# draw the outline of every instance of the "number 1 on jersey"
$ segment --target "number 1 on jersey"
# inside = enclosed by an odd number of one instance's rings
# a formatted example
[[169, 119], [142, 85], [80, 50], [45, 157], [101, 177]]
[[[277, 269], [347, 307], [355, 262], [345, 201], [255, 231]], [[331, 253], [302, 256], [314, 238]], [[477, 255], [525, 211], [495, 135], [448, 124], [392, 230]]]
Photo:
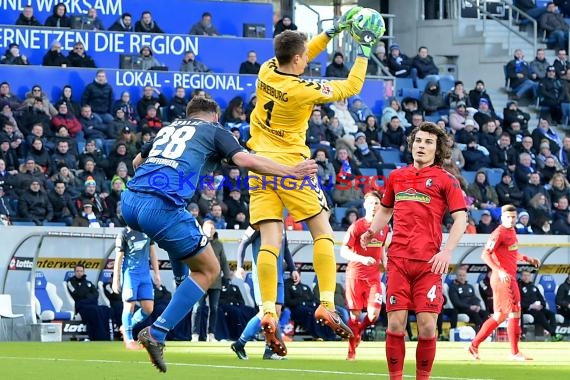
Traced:
[[267, 114], [266, 120], [265, 121], [267, 126], [269, 127], [270, 125], [271, 118], [271, 114], [273, 110], [274, 104], [276, 102], [272, 101], [270, 101], [264, 104], [264, 110], [266, 110]]

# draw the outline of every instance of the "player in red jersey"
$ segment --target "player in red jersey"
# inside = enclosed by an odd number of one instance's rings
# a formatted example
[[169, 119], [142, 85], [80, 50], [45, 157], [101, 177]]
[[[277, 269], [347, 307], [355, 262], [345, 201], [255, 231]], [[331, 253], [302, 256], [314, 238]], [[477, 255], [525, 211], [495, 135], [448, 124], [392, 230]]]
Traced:
[[540, 266], [540, 260], [520, 254], [518, 250], [518, 242], [514, 228], [517, 218], [517, 208], [512, 205], [502, 206], [501, 225], [495, 229], [489, 238], [482, 252], [482, 260], [492, 269], [491, 286], [493, 293], [494, 314], [483, 325], [469, 347], [469, 352], [475, 359], [479, 360], [478, 347], [500, 324], [508, 318], [507, 333], [511, 347], [511, 359], [517, 361], [533, 360], [519, 351], [518, 344], [520, 333], [520, 318], [521, 314], [520, 293], [516, 278], [517, 266], [517, 261], [524, 261], [536, 267]]
[[[388, 179], [381, 205], [368, 231], [361, 236], [361, 245], [366, 246], [374, 235], [383, 228], [393, 216], [393, 233], [388, 254], [387, 268], [387, 301], [388, 325], [386, 343], [386, 356], [391, 380], [403, 379], [405, 344], [404, 334], [409, 310], [415, 310], [418, 324], [418, 343], [416, 351], [416, 379], [429, 379], [436, 351], [436, 330], [437, 318], [442, 308], [443, 298], [441, 275], [447, 273], [452, 252], [465, 231], [467, 218], [465, 201], [458, 180], [441, 167], [444, 159], [450, 156], [445, 130], [432, 123], [425, 122], [411, 132], [408, 143], [413, 159], [413, 165], [393, 171]], [[453, 221], [445, 247], [441, 248], [443, 216], [448, 209], [451, 214]]]
[[[380, 280], [381, 274], [380, 265], [383, 261], [384, 255], [384, 246], [390, 230], [388, 225], [374, 235], [367, 247], [363, 248], [360, 244], [360, 236], [368, 230], [381, 201], [381, 196], [376, 192], [368, 192], [364, 197], [365, 217], [359, 219], [350, 226], [345, 235], [341, 249], [341, 256], [348, 261], [346, 273], [346, 303], [350, 313], [350, 318], [348, 325], [354, 333], [354, 337], [349, 338], [349, 347], [347, 360], [355, 360], [355, 351], [361, 340], [361, 333], [369, 326], [374, 325], [381, 311], [382, 299], [382, 292]], [[361, 312], [366, 307], [367, 313], [361, 323]]]

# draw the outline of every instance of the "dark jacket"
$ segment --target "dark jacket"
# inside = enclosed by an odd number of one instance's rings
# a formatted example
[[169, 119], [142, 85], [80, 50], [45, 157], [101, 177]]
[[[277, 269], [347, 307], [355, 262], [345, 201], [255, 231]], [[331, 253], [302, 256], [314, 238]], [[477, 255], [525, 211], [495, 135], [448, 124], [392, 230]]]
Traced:
[[88, 85], [83, 93], [81, 101], [82, 105], [86, 105], [87, 104], [91, 106], [92, 112], [102, 114], [107, 113], [112, 114], [112, 106], [114, 101], [113, 94], [113, 88], [107, 83], [101, 84], [94, 81]]
[[518, 162], [518, 158], [515, 150], [511, 145], [505, 149], [500, 148], [498, 144], [496, 144], [490, 152], [491, 160], [491, 166], [495, 168], [500, 168], [504, 170], [502, 171], [508, 170], [508, 165], [514, 165]]
[[164, 32], [153, 19], [149, 25], [142, 24], [141, 20], [140, 20], [135, 23], [135, 32], [152, 33], [164, 33]]
[[560, 103], [564, 102], [568, 102], [563, 82], [559, 79], [546, 77], [540, 81], [539, 86], [540, 105], [551, 107], [560, 107]]
[[546, 308], [546, 303], [544, 298], [538, 288], [532, 283], [523, 283], [522, 280], [519, 284], [521, 299], [521, 309], [523, 313], [529, 310], [530, 305], [537, 301], [539, 301], [544, 308]]
[[96, 68], [97, 67], [92, 57], [91, 57], [86, 54], [82, 56], [73, 51], [72, 51], [68, 54], [68, 58], [67, 56], [69, 66], [74, 67], [92, 68]]
[[467, 104], [477, 106], [482, 98], [487, 99], [489, 104], [489, 109], [493, 111], [494, 112], [495, 111], [491, 101], [490, 97], [486, 91], [487, 90], [479, 91], [475, 89], [473, 89], [469, 91]]
[[308, 285], [302, 283], [294, 284], [293, 280], [290, 278], [285, 281], [284, 285], [285, 291], [285, 305], [292, 309], [301, 306], [317, 306], [315, 298], [313, 293], [311, 289]]
[[29, 65], [29, 61], [26, 59], [24, 59], [22, 55], [16, 57], [12, 55], [9, 49], [8, 48], [4, 55], [0, 60], [0, 64], [19, 65]]
[[518, 108], [516, 110], [512, 110], [506, 107], [503, 112], [503, 125], [508, 129], [513, 122], [518, 121], [521, 126], [521, 130], [525, 131], [528, 130], [528, 122], [530, 119], [530, 114], [524, 112]]
[[188, 101], [186, 98], [180, 98], [176, 96], [172, 98], [170, 105], [168, 109], [168, 120], [172, 122], [176, 119], [182, 119], [186, 117], [186, 108]]
[[221, 271], [220, 275], [216, 277], [215, 281], [210, 285], [210, 289], [222, 289], [222, 283], [226, 283], [230, 281], [230, 271], [228, 262], [225, 253], [223, 244], [219, 241], [217, 231], [211, 241], [210, 239], [210, 243], [217, 259], [220, 264]]
[[513, 204], [515, 207], [520, 208], [522, 204], [523, 196], [522, 192], [516, 185], [514, 181], [513, 181], [508, 185], [501, 181], [500, 183], [495, 186], [495, 188], [499, 201], [498, 205]]
[[43, 222], [51, 220], [53, 217], [53, 208], [45, 192], [41, 191], [35, 192], [28, 190], [20, 197], [20, 201], [18, 202], [19, 214], [22, 217], [33, 221], [40, 226]]
[[425, 78], [428, 75], [439, 75], [439, 70], [435, 64], [432, 57], [428, 55], [426, 58], [422, 58], [418, 55], [413, 58], [412, 63], [412, 67], [416, 67], [418, 76], [421, 79]]
[[60, 52], [50, 50], [44, 55], [42, 63], [43, 66], [61, 66], [64, 64], [68, 64], [68, 61], [66, 57]]
[[68, 280], [66, 282], [67, 289], [71, 295], [76, 304], [76, 312], [78, 312], [84, 304], [97, 304], [99, 294], [96, 286], [90, 281], [86, 279], [86, 275], [82, 275], [84, 276], [80, 279], [75, 276], [73, 276]]
[[88, 119], [82, 116], [79, 119], [80, 123], [81, 123], [84, 134], [85, 140], [92, 139], [107, 139], [107, 127], [101, 123], [96, 119], [92, 116], [92, 117]]
[[475, 295], [475, 291], [472, 285], [467, 283], [461, 284], [457, 281], [453, 281], [449, 287], [449, 294], [450, 300], [454, 307], [460, 312], [464, 310], [468, 310], [472, 305], [481, 306], [481, 300]]
[[[510, 80], [510, 84], [512, 88], [516, 88], [526, 80], [530, 79], [532, 71], [528, 62], [524, 61], [518, 61], [517, 63], [516, 58], [507, 63], [507, 76]], [[518, 73], [523, 74], [523, 78], [516, 77]]]
[[393, 76], [400, 77], [408, 77], [410, 74], [411, 65], [411, 61], [407, 55], [400, 53], [399, 57], [393, 57], [389, 52], [387, 55], [388, 68], [390, 72]]
[[252, 63], [248, 61], [247, 61], [240, 63], [239, 74], [251, 74], [256, 75], [258, 74], [260, 69], [260, 65], [258, 62]]
[[557, 307], [561, 308], [562, 309], [568, 310], [568, 306], [570, 303], [570, 284], [567, 280], [560, 284], [560, 285], [557, 291], [555, 300]]
[[33, 16], [29, 19], [25, 17], [23, 13], [21, 13], [16, 21], [15, 25], [26, 26], [42, 26], [42, 25], [38, 19], [34, 16]]
[[134, 27], [131, 23], [131, 26], [127, 27], [124, 24], [122, 18], [119, 18], [116, 22], [112, 24], [108, 30], [111, 31], [128, 32], [132, 32], [134, 31]]
[[340, 65], [333, 61], [333, 62], [326, 67], [326, 71], [325, 76], [328, 77], [343, 78], [347, 78], [350, 70], [348, 68], [344, 63], [340, 64]]
[[[143, 96], [136, 104], [136, 109], [137, 113], [141, 118], [147, 115], [147, 110], [149, 106], [153, 106], [157, 103], [159, 103], [160, 107], [164, 107], [168, 105], [168, 102], [166, 98], [163, 93], [158, 94], [158, 98], [156, 97], [147, 98]], [[161, 110], [157, 108], [157, 117], [161, 118]]]
[[[440, 89], [438, 82], [434, 81], [430, 81], [426, 86], [424, 91], [421, 97], [420, 102], [422, 107], [425, 111], [426, 115], [430, 115], [441, 109], [445, 108], [446, 104], [443, 96]], [[435, 84], [436, 88], [433, 90], [429, 89]]]
[[[66, 5], [63, 3], [59, 3], [55, 5], [54, 4], [53, 13], [53, 14], [47, 18], [45, 22], [45, 26], [50, 27], [70, 28], [71, 26], [71, 21], [69, 17], [67, 15], [67, 7], [65, 7], [65, 11], [62, 17], [59, 17], [56, 13], [56, 11], [59, 5]], [[58, 27], [58, 23], [59, 21], [59, 25]]]
[[48, 196], [53, 208], [53, 219], [58, 220], [69, 216], [74, 217], [77, 215], [77, 210], [72, 200], [70, 195], [66, 192], [62, 195], [60, 195], [54, 191], [51, 191]]

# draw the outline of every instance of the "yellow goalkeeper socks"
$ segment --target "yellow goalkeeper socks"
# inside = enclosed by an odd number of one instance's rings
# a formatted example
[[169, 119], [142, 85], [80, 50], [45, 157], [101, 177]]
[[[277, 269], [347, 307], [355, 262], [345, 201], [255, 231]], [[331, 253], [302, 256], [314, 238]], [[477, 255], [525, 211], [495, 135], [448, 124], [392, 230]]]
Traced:
[[336, 284], [336, 263], [334, 253], [334, 240], [332, 235], [328, 234], [318, 236], [314, 238], [314, 252], [313, 256], [314, 266], [318, 281], [320, 294], [320, 300], [322, 304], [330, 310], [334, 310], [335, 306], [334, 301], [334, 295]]
[[272, 313], [275, 317], [276, 313], [275, 304], [277, 296], [277, 259], [279, 256], [279, 250], [278, 248], [266, 245], [262, 245], [259, 251], [257, 262], [258, 278], [261, 295], [263, 311], [265, 313]]

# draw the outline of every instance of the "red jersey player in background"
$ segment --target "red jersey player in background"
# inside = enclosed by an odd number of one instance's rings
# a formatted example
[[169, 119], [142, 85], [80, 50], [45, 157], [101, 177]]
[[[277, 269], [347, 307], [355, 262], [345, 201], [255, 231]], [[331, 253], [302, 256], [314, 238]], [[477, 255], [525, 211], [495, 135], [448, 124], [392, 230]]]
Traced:
[[[354, 333], [354, 337], [349, 338], [349, 347], [347, 360], [354, 360], [356, 347], [360, 344], [362, 332], [369, 326], [374, 325], [380, 313], [382, 304], [382, 292], [380, 280], [381, 276], [380, 264], [383, 262], [384, 252], [383, 246], [385, 245], [390, 229], [388, 225], [374, 235], [368, 246], [363, 248], [360, 244], [360, 236], [368, 230], [381, 201], [381, 195], [376, 192], [367, 192], [364, 197], [365, 217], [359, 219], [350, 226], [344, 238], [340, 253], [348, 262], [346, 273], [346, 303], [350, 313], [349, 326]], [[361, 323], [361, 312], [366, 307], [367, 313]]]
[[[404, 334], [409, 310], [415, 310], [418, 324], [418, 343], [416, 351], [416, 379], [429, 379], [436, 351], [436, 330], [437, 318], [443, 305], [442, 275], [447, 272], [452, 253], [464, 233], [467, 223], [466, 204], [458, 180], [441, 167], [444, 159], [450, 156], [445, 130], [432, 123], [426, 121], [412, 131], [408, 143], [413, 159], [413, 165], [393, 171], [388, 179], [385, 191], [379, 208], [368, 231], [361, 236], [361, 245], [366, 246], [377, 232], [384, 228], [393, 215], [393, 232], [387, 262], [387, 303], [388, 325], [386, 343], [386, 354], [390, 380], [402, 380], [405, 352], [405, 341]], [[447, 210], [452, 214], [453, 222], [445, 247], [441, 247], [443, 217]]]
[[540, 260], [520, 254], [518, 250], [518, 242], [514, 227], [517, 220], [517, 208], [512, 205], [504, 205], [501, 210], [501, 225], [492, 232], [482, 252], [482, 259], [492, 270], [490, 282], [493, 294], [494, 314], [483, 325], [469, 347], [469, 351], [474, 358], [479, 360], [478, 346], [508, 317], [507, 333], [511, 348], [511, 360], [519, 361], [532, 360], [519, 351], [518, 344], [520, 333], [520, 318], [521, 314], [520, 293], [516, 278], [518, 261], [524, 261], [536, 267], [540, 266]]

